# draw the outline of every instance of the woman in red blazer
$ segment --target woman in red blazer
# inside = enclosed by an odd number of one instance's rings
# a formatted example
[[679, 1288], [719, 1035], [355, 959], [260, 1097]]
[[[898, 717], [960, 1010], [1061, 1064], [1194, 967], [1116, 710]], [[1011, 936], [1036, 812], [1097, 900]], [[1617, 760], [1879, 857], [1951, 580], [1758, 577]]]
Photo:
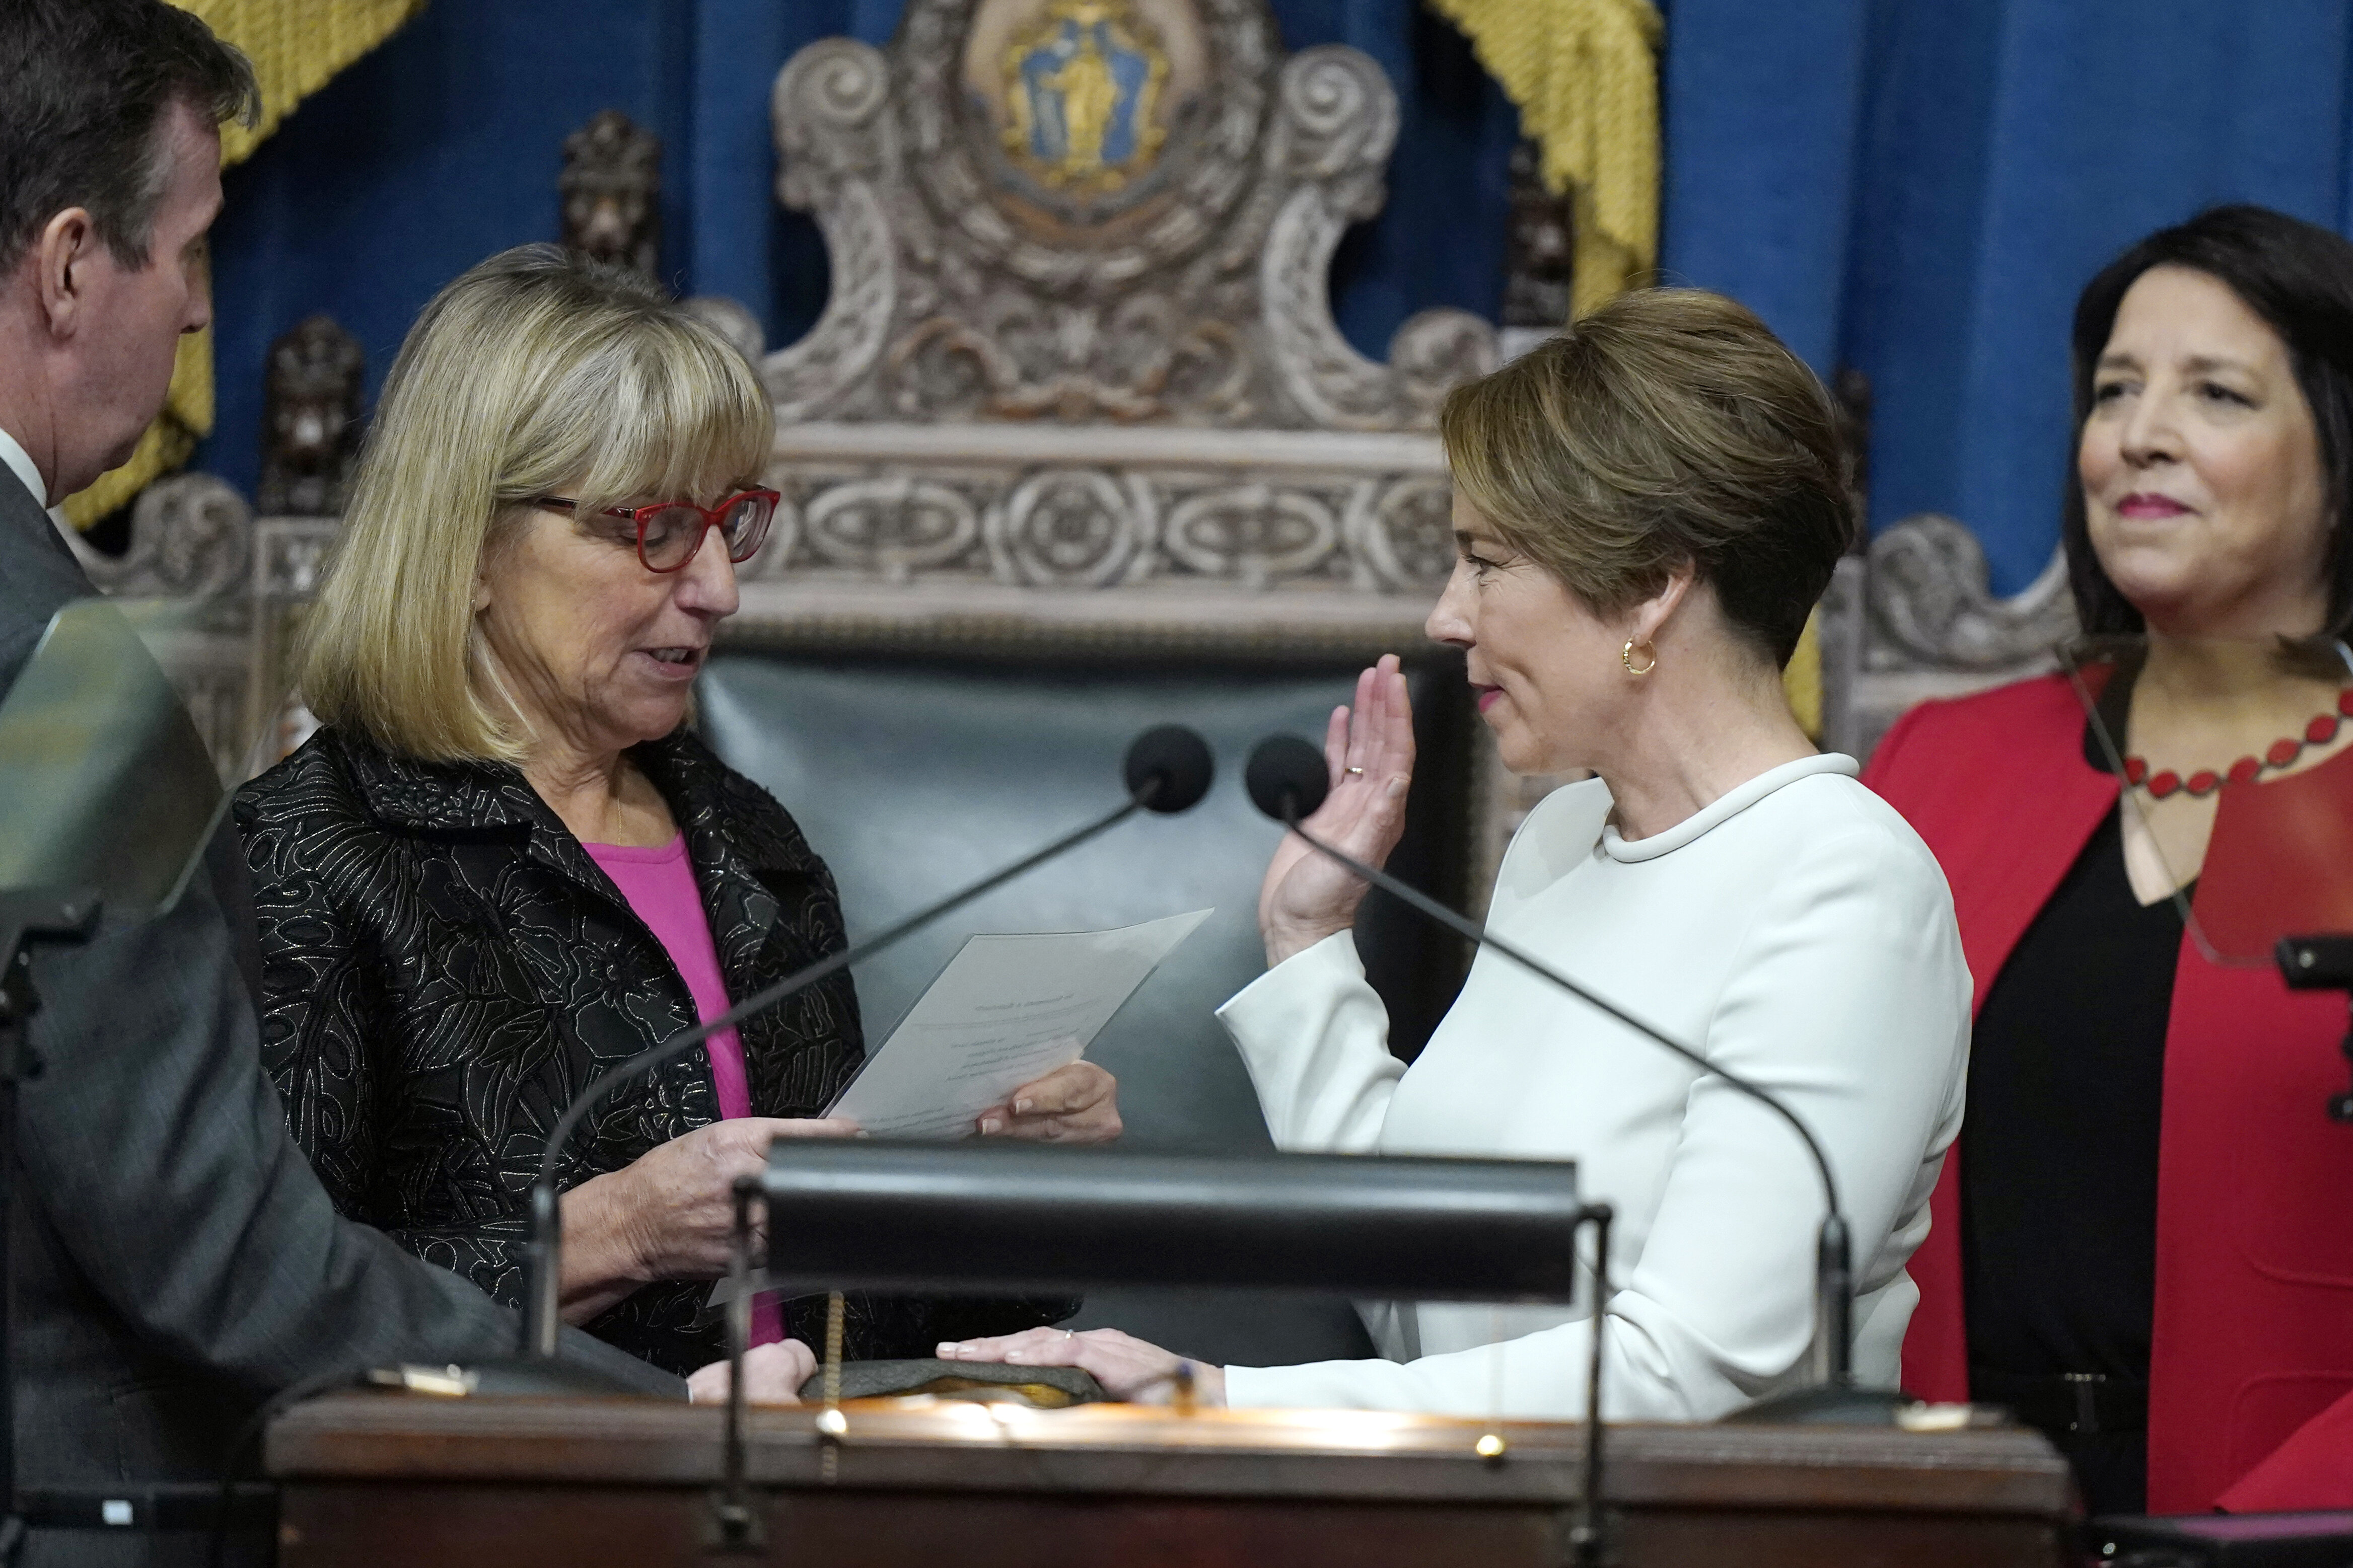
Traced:
[[1966, 1127], [1936, 1194], [1933, 1231], [1911, 1265], [1923, 1294], [1905, 1346], [1906, 1385], [1925, 1396], [2010, 1404], [2070, 1455], [2094, 1512], [2353, 1504], [2353, 1444], [2329, 1448], [2344, 1415], [2289, 1440], [2353, 1387], [2353, 1128], [2329, 1120], [2327, 1100], [2346, 1089], [2344, 996], [2287, 990], [2270, 966], [2217, 963], [2200, 939], [2227, 953], [2263, 953], [2282, 930], [2353, 929], [2353, 725], [2352, 542], [2342, 518], [2353, 492], [2353, 244], [2263, 208], [2230, 207], [2149, 237], [2094, 279], [2079, 302], [2073, 332], [2079, 447], [2063, 531], [2073, 588], [2087, 634], [2146, 634], [2145, 649], [2087, 678], [2124, 767], [2119, 777], [2068, 677], [2054, 676], [1914, 710], [1888, 732], [1864, 774], [1919, 830], [1947, 872], [1976, 986], [1977, 1021]]

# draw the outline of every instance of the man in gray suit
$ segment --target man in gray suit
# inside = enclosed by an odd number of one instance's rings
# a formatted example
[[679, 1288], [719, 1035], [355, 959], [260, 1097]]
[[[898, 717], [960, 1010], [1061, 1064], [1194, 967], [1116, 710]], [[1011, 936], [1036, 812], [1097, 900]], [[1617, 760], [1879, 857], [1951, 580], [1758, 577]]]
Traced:
[[[237, 962], [244, 867], [227, 827], [178, 906], [156, 921], [37, 954], [34, 976], [44, 1005], [30, 1032], [46, 1070], [21, 1091], [13, 1226], [19, 1484], [78, 1488], [216, 1476], [232, 1433], [271, 1394], [339, 1371], [401, 1363], [459, 1363], [512, 1352], [518, 1321], [459, 1276], [417, 1261], [382, 1234], [340, 1218], [284, 1128], [282, 1106], [259, 1065], [251, 995]], [[0, 4], [0, 691], [14, 682], [55, 610], [94, 591], [43, 509], [125, 459], [164, 401], [178, 338], [210, 320], [204, 237], [220, 205], [218, 123], [254, 103], [250, 69], [198, 20], [158, 0], [6, 0]], [[155, 1563], [196, 1552], [195, 1539], [34, 1532], [27, 1562]], [[684, 1395], [686, 1384], [570, 1330], [565, 1352], [654, 1394]], [[753, 1366], [754, 1397], [786, 1397], [807, 1370], [805, 1349], [764, 1346]], [[691, 1379], [698, 1398], [723, 1393], [723, 1364]]]

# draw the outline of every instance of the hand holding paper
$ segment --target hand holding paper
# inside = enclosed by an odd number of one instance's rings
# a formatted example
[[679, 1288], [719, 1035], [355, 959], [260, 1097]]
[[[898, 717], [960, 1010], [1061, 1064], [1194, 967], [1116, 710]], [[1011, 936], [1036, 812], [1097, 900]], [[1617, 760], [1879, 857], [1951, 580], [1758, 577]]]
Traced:
[[[985, 1112], [1001, 1111], [1015, 1089], [1035, 1085], [1042, 1098], [1049, 1076], [1079, 1061], [1084, 1048], [1159, 963], [1212, 911], [1204, 910], [1109, 931], [1023, 935], [980, 935], [970, 938], [828, 1112], [878, 1136], [950, 1138], [968, 1135]], [[1109, 1075], [1097, 1070], [1062, 1082], [1074, 1091]]]
[[1108, 1070], [1083, 1059], [1058, 1068], [1034, 1082], [1016, 1089], [1009, 1102], [984, 1110], [977, 1120], [976, 1131], [986, 1136], [997, 1135], [1032, 1141], [1088, 1143], [1111, 1142], [1124, 1128], [1116, 1102], [1116, 1080]]

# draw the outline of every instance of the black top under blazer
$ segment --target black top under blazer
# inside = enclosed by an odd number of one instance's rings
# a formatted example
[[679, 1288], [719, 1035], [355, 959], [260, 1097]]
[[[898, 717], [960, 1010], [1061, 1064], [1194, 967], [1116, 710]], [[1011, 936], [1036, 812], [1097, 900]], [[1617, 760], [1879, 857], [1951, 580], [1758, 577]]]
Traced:
[[[499, 763], [434, 764], [392, 754], [363, 738], [328, 729], [238, 794], [235, 810], [252, 874], [263, 961], [262, 1058], [284, 1099], [290, 1127], [343, 1214], [384, 1228], [417, 1256], [462, 1274], [502, 1303], [522, 1303], [529, 1189], [562, 1110], [598, 1074], [699, 1021], [691, 993], [659, 940], [517, 768]], [[846, 944], [832, 876], [776, 800], [683, 731], [630, 752], [681, 826], [730, 996], [740, 999]], [[840, 972], [740, 1026], [751, 1109], [761, 1117], [818, 1116], [863, 1059], [852, 978]], [[612, 1094], [575, 1134], [558, 1167], [561, 1189], [617, 1169], [720, 1116], [707, 1055], [701, 1047]], [[843, 1353], [851, 1359], [929, 1355], [938, 1339], [1011, 1331], [1068, 1315], [1076, 1304], [851, 1297]], [[664, 1281], [642, 1287], [586, 1326], [596, 1336], [680, 1373], [723, 1354], [723, 1315], [707, 1307], [708, 1281]], [[822, 1352], [822, 1298], [788, 1304], [788, 1331]]]

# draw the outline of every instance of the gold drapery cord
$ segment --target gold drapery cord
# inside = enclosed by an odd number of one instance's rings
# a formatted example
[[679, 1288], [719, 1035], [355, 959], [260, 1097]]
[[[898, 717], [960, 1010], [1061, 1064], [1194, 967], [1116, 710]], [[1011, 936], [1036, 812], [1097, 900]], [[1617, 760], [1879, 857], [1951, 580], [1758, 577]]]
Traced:
[[1818, 610], [1809, 616], [1792, 657], [1783, 672], [1783, 686], [1793, 714], [1810, 737], [1820, 741], [1823, 726], [1823, 690]]
[[[252, 62], [260, 89], [261, 113], [252, 128], [231, 123], [222, 127], [223, 166], [230, 166], [245, 159], [300, 102], [422, 10], [427, 0], [173, 0], [206, 22], [220, 37], [242, 49]], [[128, 460], [64, 502], [67, 517], [82, 529], [122, 507], [154, 479], [185, 465], [199, 438], [210, 432], [215, 416], [212, 333], [210, 330], [182, 337], [165, 406]]]
[[1554, 193], [1571, 193], [1574, 211], [1572, 315], [1583, 315], [1651, 270], [1656, 263], [1660, 176], [1657, 64], [1662, 19], [1649, 0], [1431, 0], [1432, 5], [1471, 38], [1476, 57], [1520, 110], [1523, 132], [1540, 145], [1543, 179]]

